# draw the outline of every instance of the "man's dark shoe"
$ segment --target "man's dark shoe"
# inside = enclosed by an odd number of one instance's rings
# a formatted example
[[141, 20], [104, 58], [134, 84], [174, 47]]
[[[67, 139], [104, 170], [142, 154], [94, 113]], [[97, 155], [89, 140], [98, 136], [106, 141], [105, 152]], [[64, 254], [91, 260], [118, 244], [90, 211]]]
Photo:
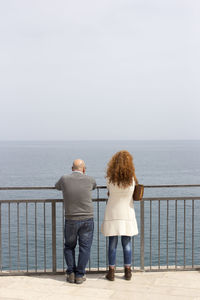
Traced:
[[109, 270], [106, 276], [106, 280], [107, 279], [111, 281], [114, 281], [115, 277], [115, 269], [114, 268], [110, 268], [109, 266]]
[[86, 282], [86, 276], [85, 275], [81, 277], [77, 277], [76, 276], [75, 281], [77, 284], [82, 284], [85, 280]]
[[70, 283], [75, 283], [75, 275], [72, 271], [72, 273], [68, 274], [67, 275], [66, 281]]
[[125, 274], [126, 275], [124, 275], [126, 280], [131, 280], [132, 274], [131, 267], [126, 267], [124, 268]]

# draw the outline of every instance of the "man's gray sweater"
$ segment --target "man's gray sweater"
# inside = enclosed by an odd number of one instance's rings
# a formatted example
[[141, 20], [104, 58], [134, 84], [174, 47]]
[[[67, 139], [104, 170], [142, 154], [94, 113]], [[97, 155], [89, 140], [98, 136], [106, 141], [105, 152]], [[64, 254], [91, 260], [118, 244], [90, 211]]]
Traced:
[[60, 190], [62, 191], [64, 200], [65, 216], [66, 219], [75, 220], [84, 220], [93, 217], [93, 212], [92, 195], [91, 191], [96, 188], [96, 183], [95, 179], [80, 172], [74, 172], [70, 175], [63, 175], [55, 185], [56, 189]]

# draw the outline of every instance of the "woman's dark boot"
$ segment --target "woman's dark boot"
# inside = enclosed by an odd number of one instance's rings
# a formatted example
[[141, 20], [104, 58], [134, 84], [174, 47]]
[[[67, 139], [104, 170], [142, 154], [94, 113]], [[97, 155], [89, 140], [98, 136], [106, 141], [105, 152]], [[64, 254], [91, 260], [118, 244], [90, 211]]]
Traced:
[[115, 268], [110, 268], [109, 266], [109, 270], [106, 276], [107, 279], [111, 281], [114, 281], [115, 277]]
[[126, 267], [124, 268], [125, 274], [125, 279], [127, 280], [131, 280], [132, 274], [131, 267]]

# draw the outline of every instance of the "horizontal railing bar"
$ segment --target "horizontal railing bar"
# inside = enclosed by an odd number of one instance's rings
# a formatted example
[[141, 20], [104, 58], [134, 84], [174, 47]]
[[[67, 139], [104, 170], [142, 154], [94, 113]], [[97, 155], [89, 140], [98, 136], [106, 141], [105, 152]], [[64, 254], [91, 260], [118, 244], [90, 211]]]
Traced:
[[0, 187], [0, 190], [45, 190], [50, 189], [50, 190], [54, 189], [55, 191], [55, 187]]
[[[144, 188], [175, 188], [184, 187], [200, 187], [200, 184], [178, 184], [176, 185], [144, 185]], [[43, 187], [0, 187], [0, 190], [55, 190], [55, 187], [49, 187], [45, 186]], [[106, 189], [106, 186], [97, 186], [97, 189]]]
[[25, 202], [32, 203], [39, 202], [44, 203], [44, 202], [46, 203], [59, 202], [57, 203], [62, 202], [63, 202], [63, 199], [14, 199], [8, 200], [8, 199], [6, 200], [0, 200], [1, 203], [23, 203], [21, 202], [27, 203]]
[[[166, 185], [144, 185], [144, 188], [169, 188], [169, 187], [175, 188], [184, 187], [182, 188], [187, 187], [200, 187], [200, 184], [176, 184], [172, 185], [168, 184]], [[97, 188], [101, 189], [105, 189], [108, 187], [104, 186], [97, 186]]]
[[144, 188], [170, 188], [168, 187], [172, 188], [176, 188], [183, 187], [183, 188], [186, 187], [200, 187], [200, 184], [179, 184], [175, 185], [144, 185]]
[[[150, 200], [155, 201], [170, 200], [200, 200], [200, 196], [192, 197], [194, 196], [186, 196], [184, 197], [161, 197], [147, 198], [143, 198], [143, 201], [152, 201]], [[136, 200], [135, 202], [137, 202]]]
[[[191, 266], [182, 267], [184, 266], [178, 266], [176, 270], [173, 265], [170, 265], [168, 269], [167, 266], [162, 266], [159, 270], [156, 266], [152, 266], [152, 268], [149, 267], [151, 266], [145, 266], [143, 271], [138, 267], [134, 269], [134, 273], [149, 272], [167, 272], [186, 271], [192, 271], [197, 270], [195, 271], [200, 271], [200, 266], [198, 265], [193, 267]], [[10, 272], [6, 271], [0, 272], [0, 277], [9, 276], [30, 276], [50, 275], [54, 275], [52, 271], [37, 271], [39, 272], [32, 271], [30, 270], [29, 272], [25, 271], [19, 271], [11, 270]], [[86, 268], [87, 274], [104, 274], [107, 272], [106, 268], [103, 268], [99, 270], [96, 268], [92, 269], [94, 270], [87, 270]], [[66, 272], [61, 270], [62, 271], [57, 270], [56, 273], [56, 275], [62, 275], [66, 274]], [[117, 268], [115, 272], [117, 273], [121, 273], [123, 270], [123, 268]]]
[[[45, 203], [43, 202], [48, 203], [57, 202], [59, 203], [63, 202], [63, 199], [13, 199], [15, 200], [11, 199], [13, 200], [0, 200], [0, 203], [27, 203], [25, 202], [32, 203], [38, 202]], [[191, 196], [186, 196], [184, 197], [161, 197], [147, 198], [143, 198], [143, 201], [155, 201], [172, 200], [200, 200], [200, 196], [195, 197]], [[107, 198], [99, 198], [95, 199], [92, 199], [93, 202], [104, 202], [108, 200]], [[139, 201], [134, 201], [137, 202], [141, 202]]]
[[[45, 202], [46, 203], [50, 203], [55, 202], [59, 203], [63, 202], [63, 199], [10, 199], [12, 200], [6, 199], [8, 200], [0, 200], [0, 203], [21, 203], [25, 202], [24, 203], [28, 202], [29, 203], [34, 203], [36, 202], [41, 203], [39, 202], [43, 203]], [[93, 202], [104, 202], [108, 200], [107, 198], [101, 198], [97, 199], [92, 199]]]
[[[6, 271], [0, 272], [0, 277], [11, 276], [34, 276], [51, 275], [49, 276], [56, 275], [63, 275], [67, 273], [64, 271], [56, 271], [55, 274], [51, 271], [45, 271], [47, 272], [39, 271], [38, 272], [32, 271], [27, 272], [25, 271], [17, 271], [11, 270], [10, 272]], [[91, 269], [90, 270], [86, 268], [87, 274], [104, 274], [107, 272], [106, 268], [103, 268], [99, 270], [97, 268]], [[115, 270], [115, 273], [120, 273], [125, 269], [119, 268]], [[139, 269], [134, 269], [134, 273], [138, 273], [142, 271], [138, 268]]]

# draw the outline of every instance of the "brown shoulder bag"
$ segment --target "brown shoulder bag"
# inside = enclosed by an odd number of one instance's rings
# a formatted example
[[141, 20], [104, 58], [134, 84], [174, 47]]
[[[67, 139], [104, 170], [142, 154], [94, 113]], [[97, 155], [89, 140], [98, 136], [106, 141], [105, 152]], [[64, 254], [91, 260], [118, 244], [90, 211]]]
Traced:
[[140, 184], [136, 184], [135, 187], [133, 195], [133, 200], [137, 201], [141, 201], [143, 197], [144, 191], [144, 185]]

